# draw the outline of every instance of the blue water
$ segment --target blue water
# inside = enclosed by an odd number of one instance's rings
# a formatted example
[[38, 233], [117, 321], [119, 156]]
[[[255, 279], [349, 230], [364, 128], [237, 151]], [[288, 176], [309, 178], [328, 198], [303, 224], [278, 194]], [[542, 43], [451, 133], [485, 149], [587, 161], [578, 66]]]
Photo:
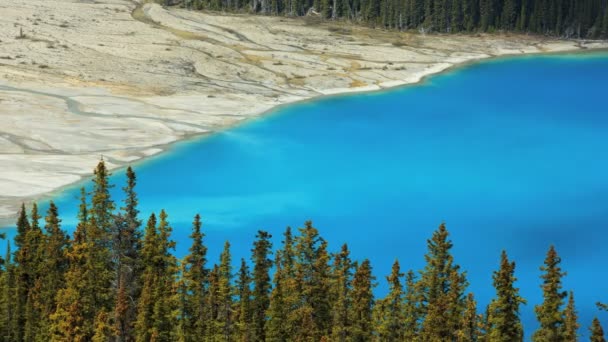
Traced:
[[[289, 106], [270, 115], [196, 141], [177, 144], [170, 152], [135, 166], [139, 177], [138, 189], [144, 214], [166, 208], [175, 230], [174, 238], [178, 243], [177, 255], [185, 255], [191, 220], [195, 213], [201, 213], [213, 261], [219, 253], [224, 240], [231, 240], [235, 258], [248, 257], [255, 232], [260, 228], [271, 231], [277, 246], [286, 225], [298, 227], [311, 218], [335, 251], [345, 241], [356, 258], [370, 257], [379, 283], [378, 296], [386, 292], [385, 277], [396, 257], [406, 269], [420, 270], [424, 265], [425, 241], [443, 220], [453, 236], [455, 260], [466, 270], [481, 311], [494, 295], [491, 274], [498, 266], [500, 251], [504, 248], [517, 263], [518, 286], [529, 304], [521, 310], [528, 338], [536, 326], [532, 307], [541, 301], [539, 270], [549, 244], [555, 244], [568, 274], [564, 281], [565, 289], [574, 289], [585, 337], [593, 315], [598, 315], [608, 325], [608, 315], [597, 312], [594, 302], [608, 299], [608, 153], [608, 53], [595, 54], [510, 58], [477, 64], [426, 80], [423, 84], [379, 93], [335, 97]], [[78, 191], [74, 188], [56, 198], [67, 226], [74, 225]], [[115, 177], [117, 198], [124, 179], [119, 171]]]

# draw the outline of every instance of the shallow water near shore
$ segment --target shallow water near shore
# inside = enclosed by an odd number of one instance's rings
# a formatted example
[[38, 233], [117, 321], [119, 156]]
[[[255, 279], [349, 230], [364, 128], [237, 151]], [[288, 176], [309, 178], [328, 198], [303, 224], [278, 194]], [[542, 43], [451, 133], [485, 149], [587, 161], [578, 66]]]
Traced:
[[[378, 281], [377, 295], [384, 295], [392, 261], [398, 258], [404, 270], [423, 268], [426, 241], [441, 222], [446, 222], [454, 244], [455, 261], [466, 271], [481, 312], [494, 294], [491, 277], [498, 264], [502, 248], [516, 261], [517, 285], [529, 303], [521, 309], [527, 340], [536, 327], [533, 308], [541, 301], [540, 270], [548, 246], [553, 243], [563, 260], [564, 289], [574, 291], [582, 326], [580, 333], [585, 337], [593, 315], [606, 321], [608, 314], [597, 311], [594, 302], [608, 300], [608, 278], [605, 269], [608, 258], [608, 121], [607, 91], [608, 53], [508, 58], [479, 63], [431, 78], [422, 84], [383, 92], [332, 97], [285, 107], [270, 115], [196, 141], [179, 143], [168, 153], [136, 166], [142, 217], [164, 208], [169, 214], [179, 257], [188, 252], [191, 217], [201, 213], [211, 260], [215, 262], [225, 240], [231, 241], [235, 266], [241, 257], [248, 258], [255, 233], [259, 228], [270, 231], [278, 248], [285, 226], [299, 227], [310, 218], [334, 251], [347, 242], [355, 259], [370, 258]], [[69, 231], [73, 228], [78, 202], [78, 190], [72, 187], [55, 199]], [[117, 200], [125, 180], [120, 170], [113, 178]]]

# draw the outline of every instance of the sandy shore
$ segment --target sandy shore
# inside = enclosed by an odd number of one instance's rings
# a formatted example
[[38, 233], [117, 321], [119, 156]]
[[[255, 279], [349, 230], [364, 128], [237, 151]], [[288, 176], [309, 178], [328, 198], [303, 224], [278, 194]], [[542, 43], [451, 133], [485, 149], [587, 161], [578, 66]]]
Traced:
[[0, 220], [13, 219], [20, 202], [31, 202], [89, 175], [102, 154], [113, 169], [164, 151], [173, 142], [190, 137], [213, 132], [266, 112], [276, 106], [330, 94], [376, 90], [418, 82], [424, 77], [464, 63], [497, 56], [607, 48], [608, 43], [588, 41], [562, 41], [515, 35], [447, 35], [433, 36], [381, 31], [338, 23], [318, 24], [315, 20], [202, 13], [163, 8], [152, 4], [141, 5], [123, 0], [81, 1], [59, 0], [16, 0], [0, 4], [0, 117]]

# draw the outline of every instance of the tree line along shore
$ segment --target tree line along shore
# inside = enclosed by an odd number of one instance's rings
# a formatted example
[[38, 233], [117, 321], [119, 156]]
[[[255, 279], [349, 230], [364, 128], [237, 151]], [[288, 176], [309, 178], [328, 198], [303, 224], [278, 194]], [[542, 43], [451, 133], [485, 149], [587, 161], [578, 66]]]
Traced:
[[[151, 215], [145, 224], [139, 218], [135, 173], [129, 167], [121, 208], [110, 196], [109, 172], [102, 160], [95, 168], [92, 192], [82, 191], [78, 225], [71, 236], [62, 229], [57, 206], [51, 202], [43, 220], [35, 203], [28, 212], [23, 205], [16, 224], [15, 250], [11, 250], [10, 242], [0, 270], [0, 340], [5, 341], [430, 341], [523, 341], [524, 331], [519, 315], [520, 306], [526, 302], [516, 285], [515, 262], [503, 251], [496, 271], [491, 275], [496, 294], [487, 307], [478, 309], [474, 294], [467, 291], [467, 276], [451, 255], [452, 243], [445, 225], [441, 224], [427, 242], [426, 265], [420, 272], [403, 272], [398, 260], [394, 262], [391, 273], [385, 279], [390, 290], [384, 298], [375, 298], [373, 290], [377, 283], [369, 260], [353, 260], [346, 244], [333, 254], [328, 249], [328, 245], [310, 221], [295, 231], [287, 227], [279, 248], [274, 248], [271, 235], [265, 231], [257, 231], [249, 259], [233, 264], [229, 242], [225, 243], [217, 264], [209, 264], [200, 215], [194, 217], [188, 254], [181, 261], [174, 256], [175, 242], [171, 240], [172, 229], [166, 212]], [[579, 324], [573, 292], [562, 289], [563, 272], [556, 249], [551, 245], [541, 268], [540, 283], [544, 302], [534, 307], [539, 326], [532, 336], [533, 341], [578, 341]], [[596, 317], [590, 328], [591, 342], [605, 341], [601, 324]]]
[[[602, 0], [372, 0], [184, 0], [176, 2], [187, 9], [253, 13], [266, 15], [289, 16], [314, 16], [322, 19], [343, 20], [387, 29], [404, 30], [417, 30], [423, 33], [430, 32], [447, 33], [470, 32], [493, 32], [497, 31], [525, 33], [571, 38], [608, 38], [608, 0]], [[162, 4], [169, 5], [174, 4], [175, 0], [156, 0]]]

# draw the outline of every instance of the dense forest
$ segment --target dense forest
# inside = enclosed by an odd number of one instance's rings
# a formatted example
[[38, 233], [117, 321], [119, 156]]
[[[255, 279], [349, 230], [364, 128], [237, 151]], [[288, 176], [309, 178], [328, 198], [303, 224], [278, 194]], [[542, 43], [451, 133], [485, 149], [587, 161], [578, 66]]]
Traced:
[[[0, 273], [0, 336], [3, 341], [323, 341], [523, 341], [523, 327], [519, 317], [520, 305], [526, 303], [516, 287], [515, 264], [504, 251], [492, 276], [497, 295], [486, 308], [477, 308], [474, 294], [467, 292], [467, 276], [451, 255], [452, 244], [445, 225], [440, 225], [427, 242], [426, 266], [421, 270], [403, 272], [398, 260], [394, 262], [391, 273], [385, 278], [390, 289], [384, 298], [375, 298], [373, 288], [377, 283], [369, 260], [352, 261], [347, 244], [335, 253], [328, 252], [328, 244], [310, 222], [295, 231], [286, 228], [279, 248], [274, 247], [270, 233], [258, 231], [251, 250], [251, 259], [233, 262], [229, 242], [225, 243], [217, 265], [209, 265], [200, 215], [193, 218], [189, 253], [180, 261], [173, 254], [172, 228], [164, 211], [150, 216], [145, 224], [139, 218], [136, 177], [132, 169], [127, 169], [127, 182], [124, 187], [125, 199], [119, 209], [110, 196], [109, 174], [102, 160], [96, 168], [91, 193], [82, 192], [78, 224], [71, 237], [62, 229], [57, 207], [51, 202], [43, 219], [34, 204], [28, 212], [23, 206], [18, 218], [14, 250], [8, 249]], [[533, 341], [577, 341], [579, 326], [573, 293], [562, 289], [563, 272], [557, 251], [550, 246], [539, 274], [544, 301], [535, 307], [539, 328], [532, 334]], [[596, 318], [590, 328], [591, 342], [605, 341], [601, 323]]]
[[[314, 16], [326, 19], [347, 21], [366, 24], [375, 27], [405, 31], [410, 30], [425, 32], [455, 33], [460, 32], [492, 32], [496, 31], [529, 33], [569, 38], [608, 38], [608, 0], [185, 0], [180, 4], [188, 9], [257, 13], [265, 15], [294, 16]], [[171, 4], [174, 0], [158, 0], [163, 3]]]

